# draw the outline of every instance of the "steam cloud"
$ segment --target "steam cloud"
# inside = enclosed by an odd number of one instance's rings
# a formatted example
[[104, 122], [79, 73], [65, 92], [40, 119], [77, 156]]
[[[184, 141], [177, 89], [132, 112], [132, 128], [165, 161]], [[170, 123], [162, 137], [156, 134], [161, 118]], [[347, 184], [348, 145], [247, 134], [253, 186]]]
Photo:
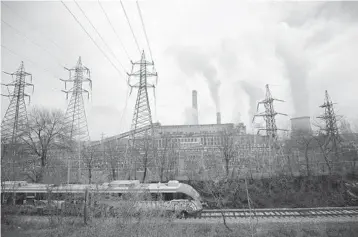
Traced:
[[221, 84], [217, 77], [217, 72], [216, 68], [212, 65], [211, 61], [210, 56], [205, 54], [195, 47], [181, 47], [179, 48], [172, 48], [176, 56], [177, 61], [181, 70], [189, 76], [197, 74], [202, 74], [206, 79], [210, 92], [212, 98], [215, 104], [217, 112], [220, 112], [220, 106], [219, 89]]
[[195, 122], [195, 117], [199, 115], [198, 114], [197, 110], [194, 109], [190, 107], [189, 107], [187, 108], [186, 108], [184, 112], [185, 118], [185, 124], [190, 125], [194, 124], [196, 121]]
[[[284, 37], [279, 40], [276, 46], [276, 51], [277, 55], [281, 58], [285, 66], [287, 78], [289, 79], [295, 112], [295, 117], [301, 116], [305, 116], [309, 115], [309, 94], [307, 86], [308, 71], [309, 69], [307, 62], [306, 64], [305, 56], [302, 52], [304, 51], [302, 46], [301, 48], [299, 44], [293, 44], [288, 37]], [[281, 32], [283, 37], [284, 36], [294, 33], [289, 31], [287, 32]], [[289, 30], [287, 24], [281, 24], [285, 31]]]
[[240, 81], [240, 85], [241, 87], [249, 97], [249, 117], [251, 120], [256, 112], [257, 102], [262, 99], [264, 98], [264, 93], [262, 89], [258, 87], [254, 86], [249, 83], [245, 81]]

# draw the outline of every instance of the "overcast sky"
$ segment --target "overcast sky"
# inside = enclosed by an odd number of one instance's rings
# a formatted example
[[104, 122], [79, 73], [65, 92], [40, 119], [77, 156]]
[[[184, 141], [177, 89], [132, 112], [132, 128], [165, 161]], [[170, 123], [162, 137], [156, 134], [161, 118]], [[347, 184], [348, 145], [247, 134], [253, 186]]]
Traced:
[[[358, 2], [302, 2], [290, 3], [274, 2], [186, 0], [154, 0], [140, 2], [142, 12], [156, 69], [159, 75], [155, 103], [152, 89], [150, 93], [153, 119], [165, 125], [188, 123], [191, 103], [191, 90], [198, 90], [199, 123], [216, 123], [216, 111], [221, 110], [223, 123], [243, 121], [250, 128], [257, 100], [264, 99], [265, 84], [270, 84], [273, 96], [287, 102], [276, 104], [276, 110], [290, 115], [278, 119], [279, 127], [288, 128], [290, 117], [307, 116], [315, 117], [323, 112], [318, 106], [323, 103], [324, 91], [328, 91], [336, 105], [337, 113], [345, 116], [354, 124], [358, 125], [358, 58]], [[131, 94], [124, 109], [129, 91], [126, 81], [125, 71], [131, 72], [131, 64], [117, 37], [111, 28], [100, 6], [97, 1], [77, 1], [84, 11], [115, 54], [115, 59], [73, 1], [65, 2], [93, 38], [111, 59], [121, 73], [114, 68], [77, 23], [61, 2], [6, 2], [1, 7], [1, 22], [1, 71], [14, 72], [23, 60], [27, 72], [32, 73], [35, 90], [28, 108], [40, 105], [49, 108], [56, 108], [65, 111], [68, 102], [62, 90], [64, 86], [59, 79], [69, 76], [62, 66], [74, 67], [80, 55], [84, 65], [90, 69], [93, 82], [93, 88], [90, 100], [85, 100], [88, 123], [91, 139], [100, 139], [102, 131], [107, 137], [130, 129], [136, 94], [135, 90]], [[103, 6], [118, 34], [131, 60], [136, 61], [140, 59], [139, 53], [119, 1], [101, 1]], [[150, 57], [135, 1], [123, 1], [140, 48], [145, 50], [148, 60]], [[1, 110], [3, 117], [9, 103], [8, 98], [2, 98]], [[10, 78], [2, 74], [2, 82], [9, 82]]]

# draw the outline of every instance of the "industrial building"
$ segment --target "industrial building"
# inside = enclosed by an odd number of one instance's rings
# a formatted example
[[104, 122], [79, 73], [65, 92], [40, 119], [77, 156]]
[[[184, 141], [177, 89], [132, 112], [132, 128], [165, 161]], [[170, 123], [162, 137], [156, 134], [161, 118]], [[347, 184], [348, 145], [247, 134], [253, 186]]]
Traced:
[[[229, 162], [230, 170], [234, 167], [238, 168], [258, 159], [260, 154], [268, 153], [268, 148], [267, 143], [263, 137], [246, 133], [246, 126], [242, 123], [235, 124], [233, 123], [221, 123], [221, 113], [217, 112], [212, 118], [216, 118], [216, 123], [210, 124], [198, 124], [199, 118], [197, 99], [198, 95], [197, 91], [192, 91], [192, 107], [194, 111], [192, 120], [194, 124], [184, 125], [162, 125], [158, 123], [153, 124], [154, 134], [154, 139], [158, 154], [156, 159], [160, 159], [165, 156], [166, 162], [171, 167], [166, 167], [175, 178], [195, 178], [189, 176], [198, 175], [198, 171], [202, 171], [201, 175], [215, 175], [212, 173], [224, 173], [223, 153], [225, 149], [230, 149], [235, 152]], [[97, 144], [102, 143], [113, 143], [123, 151], [128, 149], [128, 143], [131, 132], [127, 132], [122, 134], [104, 139], [102, 142], [97, 141]], [[119, 159], [120, 167], [126, 170], [126, 165], [129, 161], [123, 155], [124, 151]], [[155, 161], [150, 163], [158, 169], [158, 162]], [[151, 174], [159, 172], [149, 168]], [[228, 139], [233, 141], [228, 145]], [[155, 179], [159, 177], [151, 177], [151, 179]], [[251, 158], [256, 156], [257, 159]]]
[[[148, 179], [153, 180], [184, 179], [198, 179], [213, 178], [226, 175], [228, 170], [230, 174], [255, 177], [267, 177], [274, 173], [292, 174], [296, 176], [305, 174], [307, 160], [304, 155], [304, 149], [300, 148], [297, 141], [301, 139], [310, 139], [313, 135], [310, 118], [306, 116], [291, 118], [291, 137], [284, 142], [279, 141], [279, 149], [270, 145], [269, 137], [251, 134], [247, 134], [246, 127], [243, 123], [222, 123], [220, 111], [213, 115], [213, 120], [216, 119], [216, 123], [210, 124], [199, 124], [198, 93], [195, 89], [192, 93], [192, 112], [191, 124], [183, 125], [163, 125], [159, 123], [153, 123], [154, 140], [157, 153], [148, 166]], [[97, 144], [113, 143], [119, 149], [117, 159], [118, 174], [125, 175], [125, 171], [129, 169], [131, 157], [128, 152], [130, 132], [107, 138]], [[310, 166], [317, 166], [315, 173], [327, 173], [324, 160], [320, 154], [312, 151], [307, 155], [312, 156]], [[139, 168], [137, 175], [143, 174], [143, 169]], [[227, 153], [232, 153], [226, 162], [225, 157]], [[149, 129], [149, 126], [141, 129]]]

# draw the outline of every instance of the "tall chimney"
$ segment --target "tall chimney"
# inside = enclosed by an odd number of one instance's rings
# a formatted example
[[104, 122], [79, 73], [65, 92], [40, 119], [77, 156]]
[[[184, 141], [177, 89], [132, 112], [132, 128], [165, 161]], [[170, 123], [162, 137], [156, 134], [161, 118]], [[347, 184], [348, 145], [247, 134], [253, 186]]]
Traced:
[[197, 98], [197, 92], [198, 91], [194, 90], [192, 92], [192, 100], [193, 116], [193, 120], [195, 125], [199, 124], [198, 123], [198, 113]]
[[221, 124], [221, 113], [219, 112], [216, 113], [217, 120], [217, 124]]

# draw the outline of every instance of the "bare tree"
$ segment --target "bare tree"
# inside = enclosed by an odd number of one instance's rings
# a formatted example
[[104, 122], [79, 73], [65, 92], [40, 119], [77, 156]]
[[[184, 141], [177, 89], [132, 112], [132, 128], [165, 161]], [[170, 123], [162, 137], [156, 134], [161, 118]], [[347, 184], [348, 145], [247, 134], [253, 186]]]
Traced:
[[[337, 137], [333, 137], [329, 134], [327, 132], [324, 126], [315, 120], [313, 124], [317, 129], [318, 127], [318, 131], [316, 136], [314, 136], [316, 144], [316, 145], [319, 149], [325, 161], [329, 171], [329, 174], [332, 174], [332, 169], [331, 165], [332, 153], [333, 151], [333, 154], [336, 158], [337, 159], [339, 155], [339, 150], [341, 139], [340, 135], [337, 135]], [[340, 116], [338, 119], [337, 117], [337, 122], [341, 122], [342, 118]]]
[[313, 141], [313, 136], [301, 133], [302, 134], [296, 134], [295, 136], [295, 140], [298, 145], [299, 145], [298, 149], [304, 151], [304, 155], [306, 164], [306, 168], [307, 176], [309, 176], [311, 175], [310, 171], [309, 162], [310, 158], [309, 157], [309, 152], [314, 148], [312, 147]]
[[[230, 231], [233, 230], [228, 226], [226, 217], [225, 208], [234, 200], [240, 202], [240, 205], [243, 205], [238, 197], [237, 199], [238, 193], [243, 193], [244, 188], [242, 182], [235, 178], [238, 178], [233, 176], [230, 180], [226, 177], [223, 179], [217, 179], [217, 177], [212, 177], [209, 175], [207, 180], [202, 183], [204, 184], [200, 192], [205, 196], [210, 197], [210, 201], [209, 206], [220, 211], [224, 226]], [[248, 204], [250, 202], [249, 198], [247, 198]]]
[[348, 120], [347, 118], [342, 118], [340, 121], [339, 127], [340, 133], [344, 134], [348, 134], [352, 133], [352, 129], [351, 125]]
[[81, 150], [82, 159], [84, 164], [85, 169], [88, 171], [88, 181], [90, 185], [92, 183], [93, 173], [92, 174], [94, 166], [94, 165], [98, 156], [99, 147], [98, 146], [94, 146], [84, 145], [83, 146]]
[[232, 131], [229, 131], [225, 130], [220, 133], [220, 138], [221, 142], [220, 147], [225, 165], [226, 178], [227, 177], [229, 177], [230, 170], [229, 169], [230, 163], [233, 159], [237, 153], [237, 148], [236, 150], [235, 144], [234, 135]]
[[[156, 159], [155, 157], [156, 152], [156, 148], [153, 143], [153, 139], [148, 136], [144, 136], [146, 137], [141, 137], [136, 139], [132, 144], [134, 144], [130, 149], [131, 157], [133, 161], [131, 161], [132, 165], [134, 162], [134, 179], [137, 179], [137, 175], [138, 169], [143, 170], [142, 182], [144, 182], [146, 178], [148, 171], [148, 166], [153, 163]], [[131, 176], [130, 171], [129, 173], [129, 179]]]
[[24, 134], [23, 139], [27, 146], [38, 158], [40, 163], [40, 167], [36, 171], [34, 179], [35, 182], [41, 182], [43, 178], [44, 170], [47, 164], [48, 160], [48, 153], [53, 149], [69, 149], [69, 129], [65, 126], [64, 121], [64, 114], [59, 110], [48, 110], [43, 108], [39, 108], [35, 107], [29, 112], [28, 117], [28, 127]]
[[174, 163], [176, 154], [175, 153], [175, 149], [176, 147], [174, 141], [173, 143], [173, 139], [167, 136], [164, 136], [162, 140], [162, 145], [160, 149], [158, 147], [157, 165], [159, 169], [158, 171], [159, 173], [159, 178], [161, 182], [165, 181], [164, 176], [166, 180], [167, 178], [168, 180], [169, 172], [174, 169]]
[[[142, 181], [144, 184], [147, 175], [149, 160], [151, 158], [150, 155], [151, 155], [150, 153], [154, 154], [154, 146], [151, 146], [154, 144], [151, 144], [152, 139], [146, 139], [148, 138], [144, 139], [144, 146], [142, 152], [143, 152], [141, 156], [141, 162], [143, 166], [144, 173], [143, 174]], [[152, 158], [154, 158], [153, 156]]]
[[117, 170], [119, 163], [124, 162], [124, 152], [125, 148], [124, 146], [122, 150], [120, 144], [118, 144], [119, 140], [118, 142], [109, 142], [104, 145], [105, 153], [104, 151], [105, 158], [107, 165], [108, 170], [109, 168], [110, 178], [111, 180], [115, 180], [119, 178], [119, 174]]

